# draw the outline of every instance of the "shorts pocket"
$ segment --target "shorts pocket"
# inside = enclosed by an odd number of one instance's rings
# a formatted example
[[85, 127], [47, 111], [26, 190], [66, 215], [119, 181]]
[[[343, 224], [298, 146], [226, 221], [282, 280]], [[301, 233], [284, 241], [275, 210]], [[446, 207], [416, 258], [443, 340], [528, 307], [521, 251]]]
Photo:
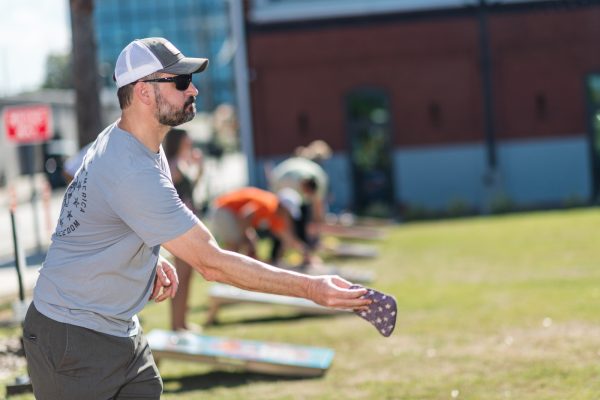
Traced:
[[64, 342], [64, 350], [56, 365], [56, 372], [62, 375], [74, 377], [92, 376], [94, 368], [93, 358], [89, 352], [91, 345], [83, 336], [85, 329], [71, 325], [65, 323]]
[[23, 327], [23, 337], [24, 343], [37, 349], [46, 358], [49, 365], [52, 369], [56, 369], [60, 364], [67, 350], [66, 324], [58, 322], [47, 317], [40, 313], [31, 305], [24, 322]]

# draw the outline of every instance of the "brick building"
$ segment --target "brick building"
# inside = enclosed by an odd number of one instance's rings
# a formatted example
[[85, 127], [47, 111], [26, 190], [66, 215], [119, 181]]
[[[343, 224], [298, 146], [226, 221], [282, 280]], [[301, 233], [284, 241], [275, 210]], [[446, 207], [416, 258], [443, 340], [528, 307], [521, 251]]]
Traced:
[[315, 139], [325, 139], [334, 149], [334, 156], [324, 164], [331, 178], [332, 208], [375, 214], [415, 210], [450, 211], [454, 206], [482, 212], [500, 204], [529, 208], [556, 206], [596, 200], [599, 190], [600, 120], [595, 116], [600, 106], [600, 1], [415, 1], [361, 0], [338, 1], [258, 0], [249, 3], [247, 14], [247, 40], [255, 156], [260, 183], [263, 165], [280, 161], [297, 147]]

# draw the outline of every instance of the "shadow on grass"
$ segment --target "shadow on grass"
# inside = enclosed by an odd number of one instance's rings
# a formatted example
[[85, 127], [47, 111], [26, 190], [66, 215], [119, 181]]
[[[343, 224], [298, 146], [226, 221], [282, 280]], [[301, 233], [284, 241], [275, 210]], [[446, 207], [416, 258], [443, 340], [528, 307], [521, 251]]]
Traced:
[[284, 322], [301, 320], [311, 318], [311, 319], [318, 318], [333, 318], [340, 315], [326, 314], [317, 314], [299, 313], [301, 314], [258, 317], [245, 318], [232, 320], [226, 320], [218, 319], [213, 322], [212, 326], [222, 326], [242, 324], [263, 323], [277, 323]]
[[[204, 374], [192, 375], [180, 377], [163, 377], [164, 389], [164, 393], [178, 393], [190, 391], [212, 389], [218, 387], [226, 387], [231, 388], [258, 382], [294, 381], [298, 380], [313, 379], [318, 378], [306, 377], [294, 377], [282, 375], [271, 375], [239, 371], [214, 371]], [[179, 386], [175, 388], [170, 388], [174, 382]]]

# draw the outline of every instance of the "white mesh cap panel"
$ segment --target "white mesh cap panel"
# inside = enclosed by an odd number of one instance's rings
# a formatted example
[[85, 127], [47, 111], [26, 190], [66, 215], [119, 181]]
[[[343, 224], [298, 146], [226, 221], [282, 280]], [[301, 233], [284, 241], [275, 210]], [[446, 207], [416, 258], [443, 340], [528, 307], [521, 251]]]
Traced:
[[153, 53], [144, 45], [137, 41], [133, 41], [126, 47], [122, 51], [117, 60], [115, 67], [115, 76], [117, 87], [119, 88], [142, 78], [157, 71], [161, 70], [163, 66]]

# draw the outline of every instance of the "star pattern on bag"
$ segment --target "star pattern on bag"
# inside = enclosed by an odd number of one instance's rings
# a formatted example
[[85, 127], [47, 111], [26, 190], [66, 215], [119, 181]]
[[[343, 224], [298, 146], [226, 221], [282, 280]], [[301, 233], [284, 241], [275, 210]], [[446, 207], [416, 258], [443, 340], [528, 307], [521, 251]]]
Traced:
[[[397, 311], [397, 306], [395, 298], [370, 288], [364, 288], [368, 290], [366, 294], [361, 297], [371, 299], [372, 303], [368, 307], [366, 311], [359, 310], [355, 311], [355, 314], [369, 322], [377, 329], [379, 333], [385, 337], [389, 337], [392, 333], [395, 327]], [[354, 285], [349, 288], [352, 289], [363, 288], [363, 286], [358, 285]]]

